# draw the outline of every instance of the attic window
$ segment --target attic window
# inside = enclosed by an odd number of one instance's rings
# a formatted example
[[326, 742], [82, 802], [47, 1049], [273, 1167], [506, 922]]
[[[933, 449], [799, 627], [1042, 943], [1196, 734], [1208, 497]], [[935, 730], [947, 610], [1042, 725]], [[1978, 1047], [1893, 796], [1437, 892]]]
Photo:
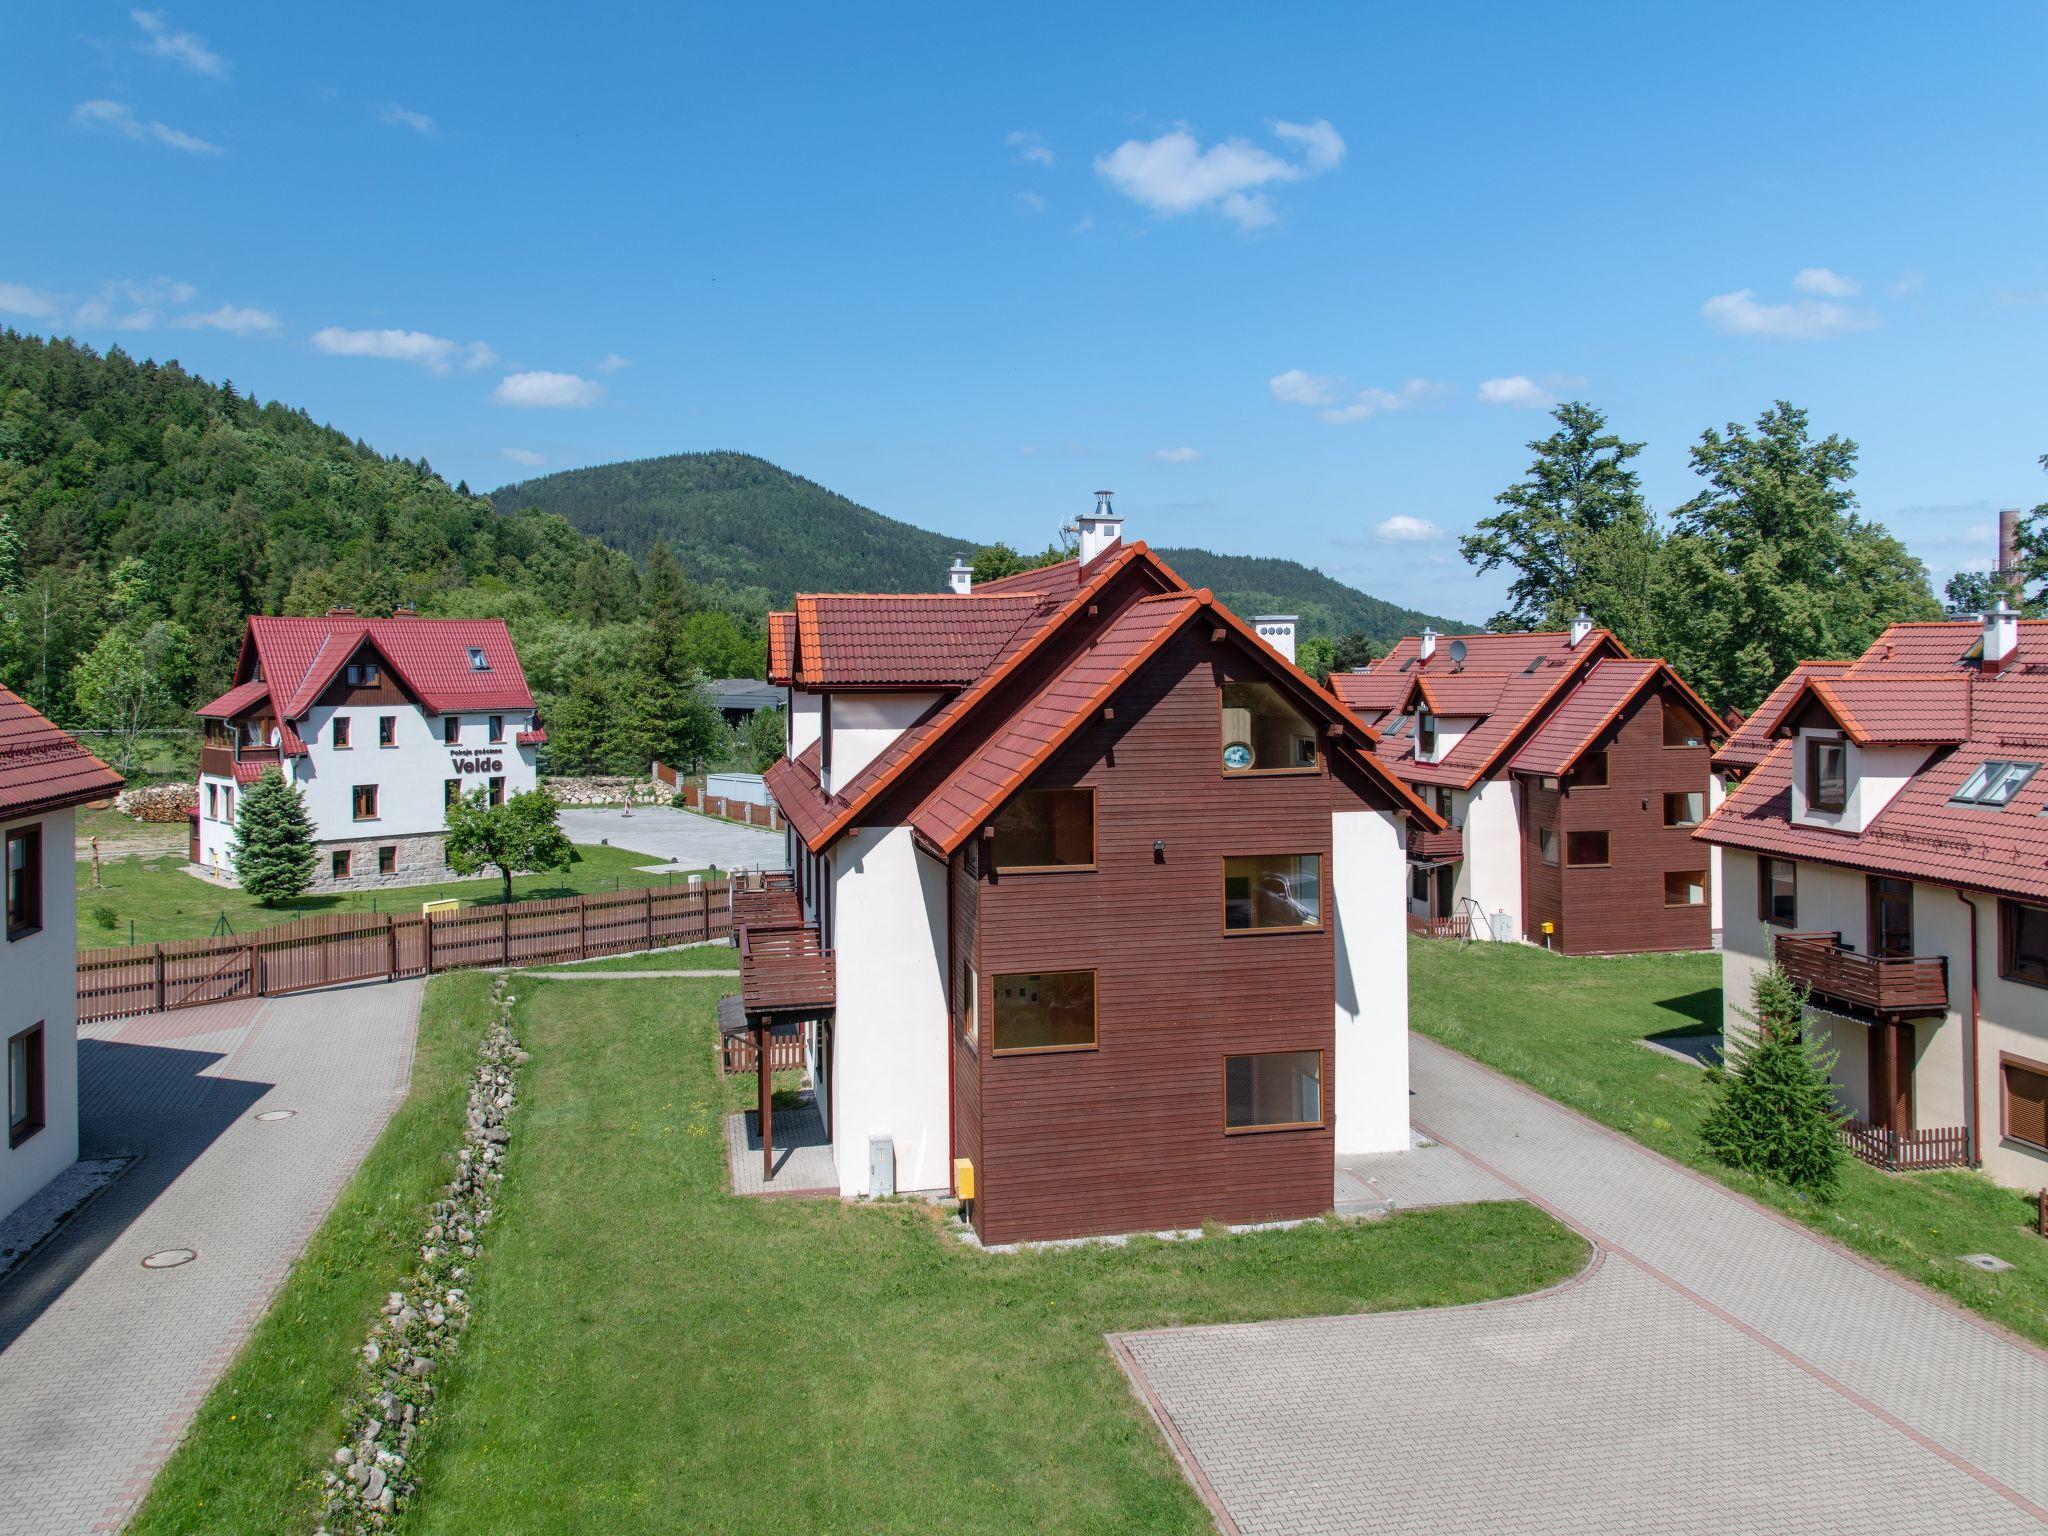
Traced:
[[1997, 809], [2008, 804], [2039, 768], [2040, 764], [2005, 761], [1986, 761], [1980, 765], [1953, 797], [1951, 803], [1982, 806]]
[[472, 646], [467, 648], [470, 669], [475, 672], [481, 672], [490, 670], [490, 664], [483, 648], [476, 646]]

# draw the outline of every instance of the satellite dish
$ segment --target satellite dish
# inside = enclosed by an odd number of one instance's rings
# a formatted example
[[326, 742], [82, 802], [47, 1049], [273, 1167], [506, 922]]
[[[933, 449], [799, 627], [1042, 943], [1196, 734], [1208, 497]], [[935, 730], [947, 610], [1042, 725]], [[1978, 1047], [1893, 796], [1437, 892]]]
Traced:
[[1450, 642], [1448, 649], [1449, 658], [1454, 665], [1461, 665], [1466, 658], [1468, 647], [1462, 639], [1455, 639]]

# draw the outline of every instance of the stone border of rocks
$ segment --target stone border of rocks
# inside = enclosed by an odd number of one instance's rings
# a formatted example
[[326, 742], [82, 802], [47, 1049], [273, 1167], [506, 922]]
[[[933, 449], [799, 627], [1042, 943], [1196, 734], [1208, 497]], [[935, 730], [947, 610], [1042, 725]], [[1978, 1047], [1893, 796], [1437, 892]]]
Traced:
[[479, 1046], [480, 1062], [470, 1082], [467, 1117], [457, 1174], [431, 1208], [415, 1271], [401, 1290], [391, 1291], [359, 1354], [358, 1377], [342, 1417], [348, 1431], [326, 1474], [318, 1536], [358, 1536], [390, 1530], [403, 1510], [418, 1497], [417, 1448], [436, 1401], [435, 1374], [456, 1349], [472, 1315], [466, 1284], [492, 1216], [510, 1139], [509, 1118], [516, 1104], [518, 1069], [528, 1060], [512, 1029], [511, 977], [500, 973], [491, 992], [497, 1015]]

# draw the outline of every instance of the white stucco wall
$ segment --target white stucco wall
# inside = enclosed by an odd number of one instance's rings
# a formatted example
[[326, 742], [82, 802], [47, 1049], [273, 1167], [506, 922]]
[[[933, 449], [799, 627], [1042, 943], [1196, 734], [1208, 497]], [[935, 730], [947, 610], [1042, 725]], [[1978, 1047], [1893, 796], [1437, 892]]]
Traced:
[[1497, 912], [1507, 912], [1509, 935], [1519, 938], [1523, 932], [1521, 833], [1515, 789], [1511, 776], [1504, 775], [1476, 786], [1466, 807], [1464, 825], [1464, 863], [1459, 896], [1469, 895], [1480, 906], [1490, 924]]
[[[1717, 936], [1723, 931], [1725, 912], [1723, 893], [1724, 870], [1723, 851], [1718, 845], [1709, 845], [1709, 864], [1710, 920], [1712, 929]], [[1709, 779], [1707, 811], [1709, 818], [1726, 799], [1727, 787], [1721, 775], [1714, 772]]]
[[834, 1157], [843, 1196], [867, 1192], [869, 1139], [880, 1134], [893, 1138], [899, 1191], [950, 1188], [948, 1020], [946, 1002], [947, 881], [945, 865], [917, 851], [908, 827], [857, 829], [835, 847], [831, 862], [832, 941], [837, 967], [832, 1131]]
[[[443, 739], [444, 718], [407, 705], [316, 707], [297, 725], [309, 755], [295, 761], [295, 781], [303, 791], [320, 841], [444, 831], [444, 780], [459, 776], [464, 796], [487, 786], [490, 777], [503, 775], [507, 797], [532, 789], [537, 782], [534, 747], [518, 747], [514, 737], [530, 724], [530, 712], [505, 712], [503, 742], [488, 742], [488, 714], [463, 714], [460, 742], [451, 748]], [[361, 823], [353, 819], [352, 790], [357, 784], [379, 785], [379, 816]], [[338, 750], [331, 745], [331, 722], [337, 715], [349, 717], [350, 747]], [[396, 744], [388, 749], [378, 746], [378, 719], [386, 714], [396, 717]], [[494, 762], [500, 766], [457, 773], [456, 761]]]
[[850, 782], [903, 732], [925, 714], [942, 696], [935, 691], [861, 694], [842, 693], [833, 695], [830, 722], [831, 770], [824, 778], [824, 787], [829, 794]]
[[41, 1021], [44, 1027], [45, 1127], [12, 1149], [0, 1134], [0, 1217], [7, 1214], [78, 1158], [78, 1115], [76, 1011], [76, 904], [73, 811], [66, 809], [39, 817], [0, 823], [0, 833], [38, 821], [42, 824], [43, 922], [41, 930], [8, 942], [0, 932], [0, 1042]]
[[1834, 737], [1833, 731], [1807, 729], [1799, 732], [1790, 795], [1790, 817], [1795, 823], [1857, 833], [1863, 832], [1927, 759], [1926, 748], [1868, 748], [1845, 742], [1848, 794], [1841, 813], [1828, 813], [1811, 810], [1808, 800], [1806, 741], [1815, 736]]
[[[203, 774], [199, 778], [198, 803], [201, 850], [199, 863], [209, 868], [231, 871], [233, 866], [230, 847], [233, 831], [233, 817], [227, 814], [227, 791], [238, 788], [231, 779]], [[218, 815], [208, 816], [209, 788], [214, 791], [214, 805]]]
[[1335, 919], [1335, 1044], [1330, 1087], [1335, 1115], [1335, 1150], [1340, 1154], [1405, 1150], [1408, 1145], [1409, 1100], [1407, 943], [1402, 914], [1406, 897], [1405, 827], [1399, 818], [1372, 810], [1333, 813], [1331, 882]]
[[789, 733], [788, 756], [797, 757], [819, 739], [822, 702], [822, 696], [816, 693], [791, 688], [789, 695], [788, 727]]
[[1436, 720], [1437, 730], [1436, 748], [1432, 756], [1424, 757], [1417, 753], [1417, 761], [1434, 763], [1440, 762], [1450, 754], [1464, 737], [1474, 729], [1478, 722], [1478, 717], [1460, 717], [1438, 716]]

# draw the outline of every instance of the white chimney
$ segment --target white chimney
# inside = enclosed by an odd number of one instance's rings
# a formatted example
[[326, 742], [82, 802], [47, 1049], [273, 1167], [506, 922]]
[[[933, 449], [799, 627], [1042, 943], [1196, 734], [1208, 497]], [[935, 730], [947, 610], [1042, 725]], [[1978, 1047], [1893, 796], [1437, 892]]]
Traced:
[[2019, 636], [2018, 614], [2012, 610], [2001, 594], [1993, 608], [1983, 615], [1982, 670], [1988, 674], [1998, 672], [2016, 650]]
[[1262, 615], [1254, 617], [1252, 621], [1255, 631], [1263, 640], [1291, 662], [1296, 659], [1296, 615]]
[[1574, 649], [1587, 638], [1595, 625], [1583, 606], [1571, 622], [1569, 630], [1569, 644]]
[[1436, 646], [1438, 635], [1431, 627], [1425, 626], [1420, 635], [1418, 654], [1419, 659], [1426, 660], [1433, 656]]
[[1082, 565], [1086, 565], [1122, 540], [1122, 519], [1111, 507], [1112, 491], [1096, 491], [1097, 502], [1093, 512], [1077, 518], [1079, 541], [1078, 555]]
[[948, 571], [948, 585], [950, 592], [959, 595], [967, 595], [971, 593], [972, 585], [971, 567], [957, 555]]

